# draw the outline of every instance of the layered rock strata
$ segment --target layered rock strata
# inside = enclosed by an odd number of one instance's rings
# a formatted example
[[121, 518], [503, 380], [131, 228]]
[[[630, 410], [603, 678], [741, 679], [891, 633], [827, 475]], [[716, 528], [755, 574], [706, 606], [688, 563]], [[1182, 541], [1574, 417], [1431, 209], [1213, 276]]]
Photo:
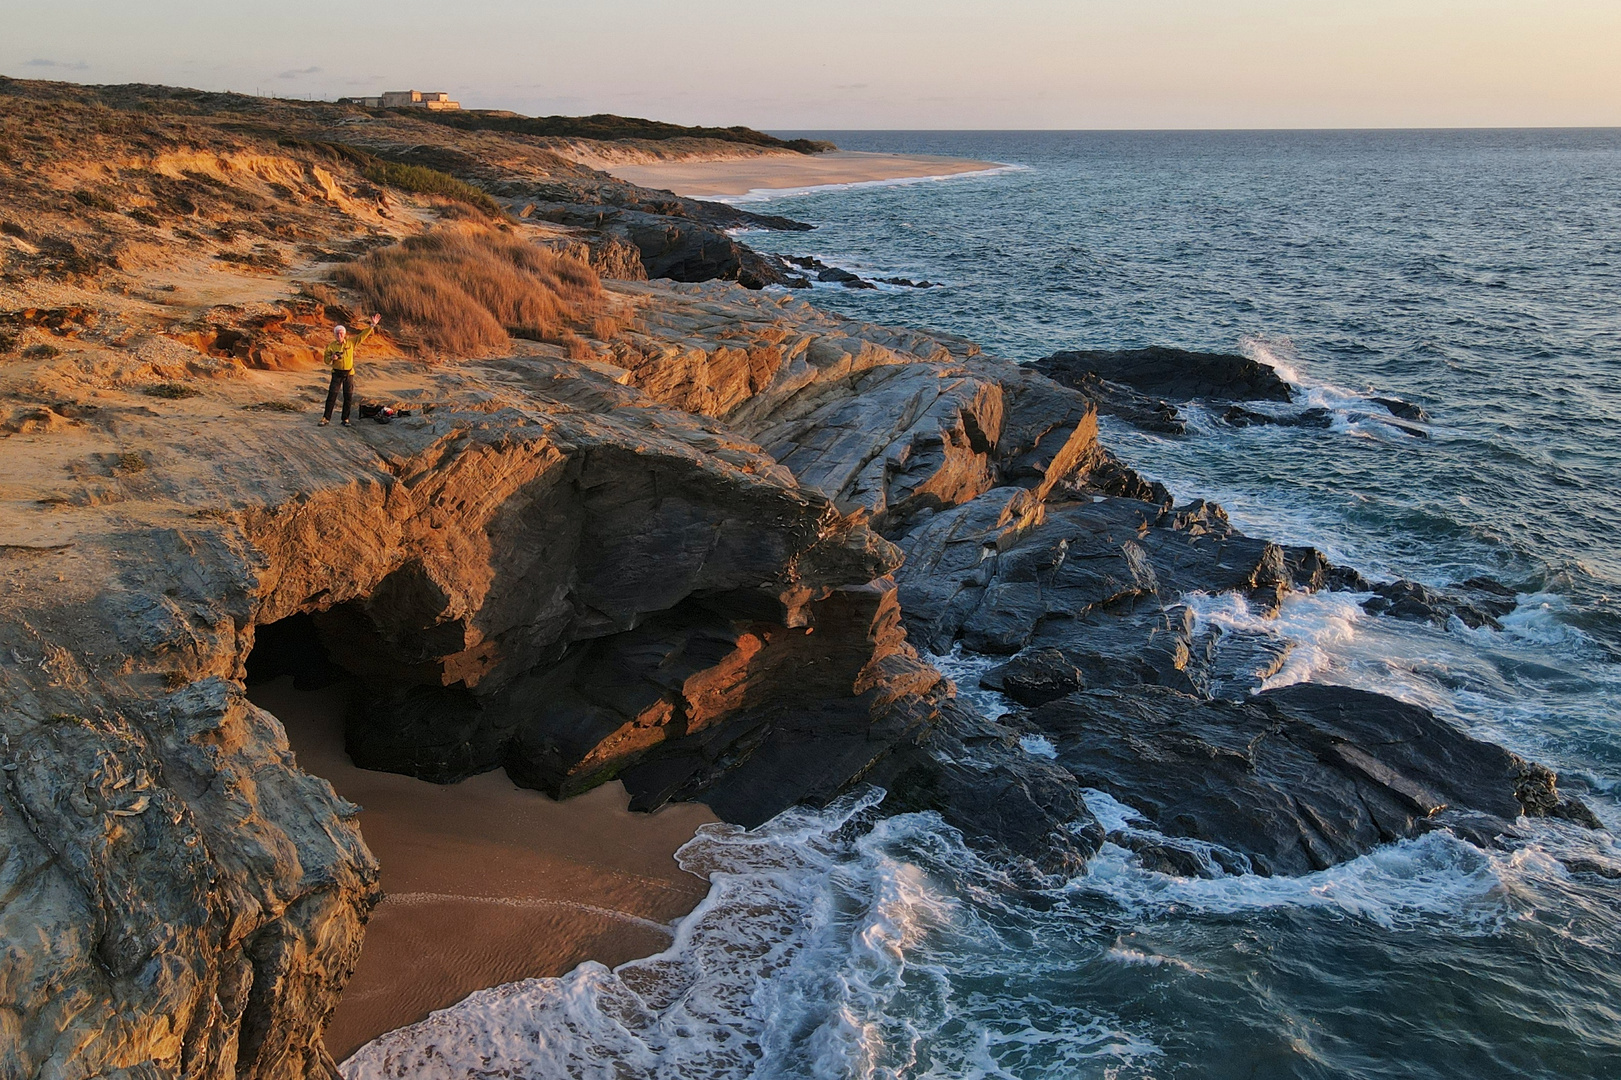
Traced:
[[[559, 361], [544, 347], [453, 369], [377, 368], [370, 384], [413, 408], [412, 417], [314, 442], [308, 416], [260, 407], [268, 391], [286, 396], [300, 380], [197, 354], [186, 369], [201, 389], [169, 398], [173, 368], [121, 352], [139, 306], [106, 306], [71, 353], [19, 369], [7, 391], [64, 420], [13, 442], [2, 547], [10, 588], [0, 609], [0, 669], [4, 669], [6, 901], [8, 1039], [22, 1075], [153, 1067], [173, 1076], [308, 1076], [331, 1069], [319, 1035], [355, 957], [377, 878], [348, 806], [296, 767], [276, 720], [245, 701], [240, 682], [260, 628], [307, 625], [367, 690], [348, 731], [356, 761], [443, 780], [502, 765], [518, 780], [564, 795], [617, 774], [642, 806], [700, 796], [735, 821], [756, 822], [801, 799], [823, 800], [868, 777], [919, 773], [890, 763], [901, 749], [988, 736], [907, 642], [891, 577], [900, 554], [874, 530], [1013, 482], [1029, 496], [1127, 474], [1099, 447], [1086, 403], [1037, 408], [1057, 387], [927, 337], [846, 323], [807, 308], [706, 286], [681, 293], [626, 284], [646, 328], [620, 366]], [[1075, 866], [1090, 848], [1051, 832], [1041, 771], [1013, 759], [993, 763], [1007, 789], [996, 807], [967, 800], [975, 774], [913, 788], [915, 802], [1049, 866]], [[773, 456], [752, 439], [769, 433], [780, 448]], [[839, 440], [816, 431], [842, 415]]]
[[[1280, 380], [1222, 358], [1096, 355], [1052, 375], [987, 357], [961, 339], [853, 323], [786, 298], [719, 285], [612, 284], [613, 330], [567, 359], [559, 346], [515, 341], [506, 355], [429, 368], [372, 345], [364, 392], [412, 409], [387, 427], [318, 431], [304, 354], [341, 301], [316, 301], [322, 266], [472, 211], [377, 189], [356, 171], [351, 151], [444, 169], [503, 201], [518, 236], [582, 250], [623, 275], [768, 279], [725, 232], [733, 211], [624, 187], [521, 138], [358, 116], [354, 110], [148, 88], [44, 88], [0, 81], [3, 97], [50, 107], [0, 165], [50, 182], [15, 185], [0, 228], [0, 352], [5, 353], [0, 535], [0, 1062], [7, 1075], [287, 1079], [332, 1073], [320, 1033], [356, 958], [378, 878], [349, 804], [297, 766], [278, 720], [245, 700], [247, 670], [352, 673], [364, 690], [346, 733], [356, 762], [442, 781], [493, 768], [562, 797], [617, 776], [641, 808], [696, 797], [741, 824], [869, 782], [888, 788], [890, 809], [938, 813], [1026, 882], [1077, 871], [1108, 837], [1174, 873], [1304, 872], [1434, 826], [1495, 843], [1522, 812], [1595, 823], [1545, 769], [1463, 735], [1424, 711], [1375, 695], [1312, 686], [1251, 694], [1287, 660], [1289, 643], [1267, 632], [1219, 633], [1195, 616], [1186, 593], [1229, 593], [1265, 614], [1296, 590], [1348, 587], [1389, 615], [1489, 624], [1508, 599], [1486, 582], [1438, 593], [1404, 581], [1376, 588], [1316, 553], [1241, 536], [1213, 505], [1176, 503], [1098, 444], [1098, 407], [1173, 428], [1177, 414], [1147, 394], [1277, 397]], [[1023, 706], [993, 721], [969, 709], [917, 648], [987, 657], [983, 682]], [[1106, 831], [1088, 808], [1089, 789], [1105, 791], [1140, 814], [1143, 827]], [[1166, 384], [1192, 363], [1203, 383]]]

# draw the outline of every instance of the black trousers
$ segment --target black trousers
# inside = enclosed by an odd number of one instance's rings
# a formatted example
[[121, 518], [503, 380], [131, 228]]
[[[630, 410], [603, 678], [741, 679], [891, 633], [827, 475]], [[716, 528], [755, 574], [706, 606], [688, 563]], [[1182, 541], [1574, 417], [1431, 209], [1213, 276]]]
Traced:
[[350, 419], [352, 398], [354, 389], [354, 371], [345, 371], [333, 370], [325, 404], [324, 417], [329, 420], [332, 415], [339, 388], [342, 387], [342, 420], [346, 422]]

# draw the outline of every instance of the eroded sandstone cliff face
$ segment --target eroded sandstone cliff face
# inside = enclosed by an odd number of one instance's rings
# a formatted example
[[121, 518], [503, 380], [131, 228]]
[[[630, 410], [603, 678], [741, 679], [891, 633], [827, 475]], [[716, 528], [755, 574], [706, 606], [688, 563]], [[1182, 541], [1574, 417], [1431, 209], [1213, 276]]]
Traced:
[[[370, 368], [369, 385], [414, 413], [385, 427], [319, 431], [294, 410], [304, 375], [253, 370], [199, 353], [188, 362], [195, 396], [149, 396], [179, 364], [112, 343], [140, 333], [137, 309], [106, 304], [72, 351], [13, 369], [8, 389], [62, 422], [10, 436], [1, 557], [9, 585], [0, 606], [6, 779], [3, 935], [8, 944], [5, 1028], [21, 1076], [153, 1067], [172, 1076], [306, 1076], [331, 1067], [319, 1034], [357, 954], [377, 875], [346, 803], [296, 766], [276, 719], [245, 701], [241, 680], [260, 627], [309, 616], [329, 655], [368, 688], [348, 736], [356, 761], [442, 781], [495, 767], [561, 796], [618, 775], [641, 806], [700, 796], [733, 821], [756, 822], [801, 799], [827, 799], [945, 729], [971, 722], [907, 641], [892, 579], [900, 554], [876, 529], [971, 498], [990, 485], [1083, 486], [1107, 459], [1083, 401], [1038, 423], [1019, 411], [1040, 381], [922, 336], [845, 323], [788, 300], [750, 298], [733, 287], [660, 288], [616, 285], [644, 322], [619, 365], [563, 361], [549, 345], [450, 369], [391, 362]], [[1039, 787], [1013, 769], [1006, 782], [1037, 823]], [[1039, 859], [1071, 864], [1085, 853], [1066, 840]], [[964, 827], [1017, 845], [1030, 838], [973, 821]]]
[[[1110, 834], [1150, 865], [1185, 873], [1300, 872], [1427, 828], [1448, 827], [1492, 843], [1517, 811], [1593, 821], [1546, 771], [1381, 696], [1309, 688], [1249, 697], [1288, 643], [1199, 627], [1182, 595], [1230, 592], [1269, 612], [1292, 590], [1372, 586], [1313, 552], [1243, 536], [1206, 503], [1175, 504], [1098, 444], [1096, 404], [1174, 431], [1175, 410], [1084, 370], [1065, 386], [950, 337], [853, 323], [789, 298], [726, 284], [610, 283], [603, 331], [565, 345], [516, 340], [498, 355], [429, 366], [383, 334], [363, 354], [363, 394], [411, 411], [386, 426], [314, 427], [323, 377], [307, 373], [312, 343], [357, 301], [329, 293], [325, 264], [458, 219], [465, 210], [370, 187], [338, 144], [437, 165], [485, 185], [515, 216], [491, 225], [527, 242], [581, 247], [597, 266], [635, 278], [662, 269], [632, 225], [721, 234], [726, 212], [621, 186], [523, 141], [384, 123], [351, 132], [334, 107], [228, 101], [228, 124], [125, 115], [60, 92], [85, 123], [84, 156], [27, 197], [28, 225], [0, 220], [0, 767], [0, 1075], [284, 1079], [332, 1072], [320, 1034], [355, 961], [379, 876], [347, 803], [297, 765], [278, 720], [244, 698], [247, 665], [344, 667], [364, 689], [346, 736], [356, 762], [443, 782], [493, 768], [561, 797], [618, 777], [641, 809], [695, 797], [743, 825], [871, 781], [888, 789], [887, 810], [937, 812], [1023, 881], [1078, 869], [1106, 838], [1083, 789], [1104, 788], [1158, 827]], [[918, 648], [997, 658], [981, 680], [1022, 707], [993, 722], [966, 706]], [[1443, 618], [1466, 601], [1396, 582], [1379, 595], [1392, 614]], [[722, 246], [680, 275], [743, 277]], [[240, 120], [293, 124], [292, 145], [272, 144]], [[1020, 736], [1047, 739], [1050, 758], [1022, 752]]]

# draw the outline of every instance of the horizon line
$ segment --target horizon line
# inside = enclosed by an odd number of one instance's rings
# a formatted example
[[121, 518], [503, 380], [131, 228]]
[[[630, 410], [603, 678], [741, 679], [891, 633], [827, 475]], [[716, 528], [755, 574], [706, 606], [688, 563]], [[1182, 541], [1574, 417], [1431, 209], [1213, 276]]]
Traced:
[[[1621, 131], [1621, 122], [1613, 124], [1563, 124], [1359, 125], [1333, 126], [1295, 125], [1264, 127], [1234, 125], [1141, 127], [1116, 126], [1086, 127], [854, 127], [819, 126], [807, 127], [761, 126], [752, 128], [766, 134], [842, 133], [975, 134], [1036, 133], [1071, 134], [1142, 133], [1192, 134], [1201, 133], [1433, 133], [1466, 132], [1593, 132]], [[54, 84], [93, 89], [128, 87], [161, 87], [167, 89], [304, 103], [339, 104], [345, 96], [316, 95], [297, 96], [232, 89], [214, 90], [168, 83], [132, 82], [100, 83], [10, 75], [0, 70], [0, 80]], [[575, 118], [616, 114], [583, 112], [576, 114], [533, 114], [532, 119], [560, 116]], [[723, 124], [684, 123], [664, 119], [658, 122], [683, 127], [719, 127]], [[464, 112], [505, 111], [528, 117], [509, 108], [494, 106], [487, 108], [467, 108]], [[653, 117], [628, 117], [623, 118], [655, 120]]]
[[820, 133], [882, 134], [903, 133], [982, 134], [1015, 133], [1094, 134], [1103, 133], [1270, 133], [1291, 132], [1314, 133], [1408, 132], [1415, 133], [1484, 131], [1503, 132], [1574, 131], [1621, 131], [1621, 123], [1602, 125], [1511, 125], [1385, 126], [1374, 125], [1333, 127], [1298, 126], [1278, 127], [1120, 127], [1062, 128], [1057, 127], [961, 128], [918, 127], [914, 128], [760, 127], [755, 130], [774, 135]]

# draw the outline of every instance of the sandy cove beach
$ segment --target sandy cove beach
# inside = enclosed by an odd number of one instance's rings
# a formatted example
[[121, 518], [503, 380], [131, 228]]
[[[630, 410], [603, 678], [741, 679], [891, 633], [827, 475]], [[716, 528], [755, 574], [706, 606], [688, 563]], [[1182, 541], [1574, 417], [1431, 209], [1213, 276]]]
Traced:
[[781, 154], [722, 160], [687, 160], [610, 166], [608, 171], [622, 180], [688, 197], [735, 197], [762, 190], [788, 190], [819, 186], [957, 175], [1000, 168], [999, 163], [933, 155], [886, 154], [850, 151], [833, 151], [813, 155]]
[[679, 802], [652, 814], [631, 813], [623, 786], [614, 781], [562, 803], [515, 785], [498, 769], [449, 786], [355, 767], [343, 749], [342, 719], [353, 683], [302, 693], [285, 677], [252, 687], [250, 698], [283, 721], [300, 768], [329, 780], [340, 795], [360, 805], [365, 840], [379, 861], [385, 898], [372, 914], [360, 960], [324, 1038], [337, 1061], [383, 1032], [411, 1023], [480, 989], [526, 978], [562, 975], [589, 958], [611, 966], [658, 952], [671, 941], [665, 926], [689, 912], [707, 892], [709, 883], [678, 868], [672, 855], [702, 824], [717, 820], [703, 804]]

